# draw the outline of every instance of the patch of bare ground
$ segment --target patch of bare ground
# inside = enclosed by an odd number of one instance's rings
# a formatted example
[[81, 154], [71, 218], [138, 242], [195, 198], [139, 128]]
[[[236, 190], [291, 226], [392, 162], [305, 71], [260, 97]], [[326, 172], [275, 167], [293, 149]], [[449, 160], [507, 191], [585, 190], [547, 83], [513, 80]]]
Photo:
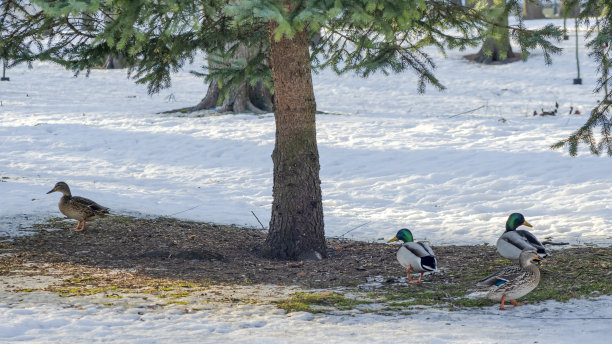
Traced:
[[[417, 297], [412, 302], [418, 304], [447, 303], [466, 294], [474, 283], [495, 270], [513, 264], [508, 260], [500, 258], [493, 247], [486, 245], [464, 246], [434, 246], [441, 272], [424, 276], [422, 284], [412, 285], [405, 284], [405, 272], [396, 260], [397, 245], [346, 240], [328, 239], [328, 258], [320, 261], [292, 262], [268, 259], [260, 256], [259, 249], [267, 235], [263, 230], [185, 221], [168, 218], [144, 219], [114, 216], [88, 224], [86, 232], [73, 232], [74, 221], [53, 220], [37, 226], [38, 232], [32, 236], [14, 238], [0, 242], [0, 279], [7, 279], [17, 276], [38, 276], [59, 275], [66, 276], [58, 286], [45, 289], [69, 295], [73, 293], [80, 294], [102, 290], [126, 288], [130, 290], [149, 289], [161, 290], [166, 286], [207, 286], [219, 285], [250, 286], [257, 285], [296, 286], [307, 289], [344, 287], [355, 290], [374, 279], [381, 282], [376, 290], [385, 292], [371, 297], [391, 301]], [[541, 265], [542, 283], [529, 297], [536, 300], [551, 299], [563, 300], [568, 298], [612, 293], [612, 248], [581, 247], [555, 250], [546, 264]], [[88, 286], [80, 289], [73, 286]]]

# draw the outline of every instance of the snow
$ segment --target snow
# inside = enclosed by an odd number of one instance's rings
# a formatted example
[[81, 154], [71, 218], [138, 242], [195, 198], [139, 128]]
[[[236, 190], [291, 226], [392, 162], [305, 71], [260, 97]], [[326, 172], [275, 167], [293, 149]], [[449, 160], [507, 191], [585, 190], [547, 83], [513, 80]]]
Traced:
[[[313, 76], [318, 110], [326, 111], [317, 118], [326, 235], [372, 241], [391, 238], [400, 227], [411, 227], [416, 239], [428, 239], [433, 245], [495, 243], [510, 212], [522, 212], [539, 238], [608, 245], [612, 242], [610, 158], [589, 155], [584, 146], [578, 157], [571, 158], [566, 151], [548, 148], [586, 122], [587, 113], [601, 96], [593, 94], [596, 66], [580, 48], [582, 86], [571, 84], [575, 77], [574, 41], [560, 41], [564, 51], [547, 67], [537, 51], [528, 61], [496, 66], [480, 66], [461, 59], [467, 52], [451, 51], [445, 60], [437, 51], [430, 51], [437, 64], [436, 74], [447, 88], [443, 93], [430, 88], [423, 96], [416, 93], [416, 77], [409, 72], [391, 76], [375, 75], [367, 79], [324, 71]], [[54, 64], [37, 62], [31, 70], [22, 65], [6, 72], [12, 81], [0, 83], [0, 236], [26, 235], [32, 231], [32, 223], [61, 215], [57, 208], [58, 194], [45, 195], [58, 180], [67, 181], [74, 194], [90, 198], [120, 214], [140, 216], [170, 216], [184, 219], [259, 227], [252, 210], [266, 226], [270, 215], [274, 134], [273, 114], [201, 115], [161, 114], [157, 112], [193, 105], [204, 96], [204, 84], [187, 72], [204, 63], [200, 61], [174, 75], [172, 88], [148, 97], [145, 87], [125, 78], [125, 70], [93, 70], [88, 78], [78, 77]], [[386, 343], [406, 337], [428, 343], [535, 342], [575, 343], [577, 338], [604, 343], [606, 326], [612, 316], [612, 297], [563, 303], [545, 302], [502, 313], [492, 308], [463, 312], [423, 309], [408, 315], [384, 316], [373, 314], [331, 315], [285, 314], [270, 306], [220, 307], [189, 313], [168, 309], [134, 315], [133, 309], [93, 306], [80, 310], [55, 302], [28, 302], [24, 295], [21, 301], [0, 300], [0, 342], [88, 342], [163, 343], [182, 338], [182, 342], [356, 342]], [[533, 111], [552, 110], [559, 103], [559, 117], [532, 117]], [[584, 115], [568, 115], [571, 106]]]
[[73, 305], [61, 299], [50, 305], [28, 300], [36, 299], [36, 295], [25, 295], [16, 305], [9, 302], [0, 304], [0, 342], [49, 343], [53, 342], [86, 343], [116, 342], [121, 343], [165, 343], [174, 342], [189, 343], [218, 343], [222, 342], [243, 343], [387, 343], [409, 340], [424, 343], [574, 343], [584, 340], [590, 343], [604, 343], [609, 331], [609, 323], [612, 318], [612, 297], [602, 297], [590, 300], [573, 300], [562, 304], [550, 301], [520, 307], [512, 311], [501, 311], [494, 308], [462, 311], [416, 308], [406, 315], [385, 315], [355, 311], [336, 314], [285, 313], [269, 305], [247, 305], [227, 306], [207, 304], [197, 310], [187, 309], [182, 306], [157, 309], [144, 306], [128, 308], [97, 305]]

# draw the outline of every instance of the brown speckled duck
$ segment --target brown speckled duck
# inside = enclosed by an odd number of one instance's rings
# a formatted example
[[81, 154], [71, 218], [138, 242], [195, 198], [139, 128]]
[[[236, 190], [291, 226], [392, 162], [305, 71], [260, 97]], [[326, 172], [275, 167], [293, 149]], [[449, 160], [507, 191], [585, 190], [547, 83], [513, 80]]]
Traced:
[[76, 231], [81, 231], [85, 230], [85, 221], [104, 217], [109, 214], [109, 208], [104, 207], [89, 199], [77, 196], [72, 196], [68, 185], [64, 182], [58, 182], [47, 194], [54, 192], [60, 192], [64, 195], [60, 198], [59, 205], [59, 211], [69, 218], [78, 220], [79, 221], [77, 225], [74, 229]]
[[519, 306], [523, 304], [514, 300], [527, 294], [538, 286], [540, 279], [540, 272], [536, 265], [531, 262], [536, 261], [544, 261], [535, 250], [526, 249], [521, 252], [519, 259], [520, 267], [508, 267], [492, 274], [476, 284], [477, 292], [475, 293], [494, 301], [501, 301], [500, 308], [503, 310], [512, 308], [504, 305], [505, 301], [508, 300], [515, 306]]

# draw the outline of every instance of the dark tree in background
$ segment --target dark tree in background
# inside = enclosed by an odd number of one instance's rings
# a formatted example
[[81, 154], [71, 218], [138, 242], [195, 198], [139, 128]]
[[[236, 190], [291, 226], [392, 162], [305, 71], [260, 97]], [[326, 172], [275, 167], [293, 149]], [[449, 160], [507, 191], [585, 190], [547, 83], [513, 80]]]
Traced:
[[[238, 44], [230, 44], [226, 52], [216, 52], [209, 55], [207, 69], [212, 70], [218, 74], [209, 83], [205, 97], [195, 106], [175, 111], [187, 112], [208, 109], [216, 109], [220, 112], [243, 112], [264, 113], [273, 111], [271, 84], [267, 79], [251, 79], [252, 71], [245, 70], [244, 66], [249, 65], [260, 69], [260, 73], [267, 73], [269, 66], [267, 60], [259, 61], [252, 60], [264, 57], [267, 53], [268, 45], [259, 46], [238, 42]], [[235, 72], [240, 73], [242, 70], [245, 75], [237, 82], [231, 82]], [[230, 87], [222, 87], [226, 79], [230, 81]]]

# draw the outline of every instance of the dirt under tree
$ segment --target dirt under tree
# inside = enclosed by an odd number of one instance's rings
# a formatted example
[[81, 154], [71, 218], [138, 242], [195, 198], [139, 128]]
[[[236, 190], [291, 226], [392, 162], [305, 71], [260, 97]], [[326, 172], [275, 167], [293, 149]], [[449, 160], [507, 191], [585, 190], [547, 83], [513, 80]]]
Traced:
[[[22, 271], [29, 271], [33, 274], [45, 274], [43, 265], [68, 274], [85, 275], [94, 271], [130, 271], [130, 284], [138, 285], [139, 281], [166, 280], [216, 284], [256, 284], [295, 285], [310, 288], [357, 287], [375, 278], [393, 287], [405, 276], [405, 271], [396, 260], [397, 245], [332, 238], [327, 239], [327, 258], [320, 261], [290, 262], [265, 258], [261, 251], [266, 235], [264, 230], [182, 221], [168, 218], [142, 219], [123, 217], [111, 217], [89, 223], [85, 232], [73, 232], [74, 221], [56, 220], [36, 226], [36, 234], [0, 241], [0, 276], [7, 276]], [[442, 272], [424, 276], [423, 286], [449, 285], [468, 286], [491, 271], [511, 264], [508, 260], [500, 258], [493, 247], [488, 245], [469, 246], [433, 246]], [[578, 288], [581, 282], [587, 282], [585, 275], [596, 281], [609, 279], [612, 267], [612, 248], [597, 248], [582, 247], [554, 251], [542, 269], [543, 279], [540, 288], [563, 288], [569, 283], [571, 288]], [[391, 238], [396, 233], [388, 233]]]

